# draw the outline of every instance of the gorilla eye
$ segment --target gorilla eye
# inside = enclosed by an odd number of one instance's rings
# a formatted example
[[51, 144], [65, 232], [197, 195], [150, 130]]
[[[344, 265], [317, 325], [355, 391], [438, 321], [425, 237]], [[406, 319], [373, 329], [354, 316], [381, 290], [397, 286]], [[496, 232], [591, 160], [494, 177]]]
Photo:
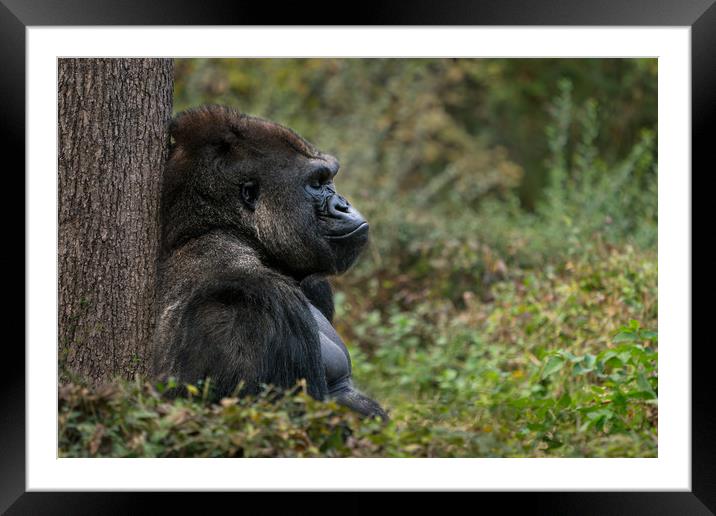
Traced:
[[320, 189], [322, 186], [322, 184], [320, 180], [316, 178], [314, 178], [309, 182], [309, 186], [314, 189]]
[[319, 169], [312, 174], [309, 182], [309, 186], [314, 189], [320, 189], [331, 181], [331, 172], [327, 169]]
[[241, 187], [241, 196], [243, 201], [249, 208], [253, 209], [258, 198], [259, 189], [257, 183], [253, 181], [249, 181], [242, 184]]

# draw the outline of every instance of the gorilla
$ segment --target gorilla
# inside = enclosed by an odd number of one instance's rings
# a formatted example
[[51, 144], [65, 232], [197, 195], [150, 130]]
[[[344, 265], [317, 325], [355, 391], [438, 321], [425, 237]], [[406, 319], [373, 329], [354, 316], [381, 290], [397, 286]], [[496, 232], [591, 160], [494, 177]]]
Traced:
[[325, 276], [343, 273], [353, 264], [368, 241], [369, 225], [362, 215], [336, 190], [333, 180], [340, 167], [335, 157], [321, 152], [290, 129], [267, 120], [249, 116], [225, 106], [203, 106], [180, 113], [170, 124], [172, 143], [162, 186], [160, 255], [158, 266], [157, 330], [154, 345], [154, 376], [162, 380], [173, 376], [180, 384], [209, 380], [216, 398], [233, 394], [256, 394], [266, 384], [287, 390], [304, 378], [308, 393], [317, 400], [333, 399], [362, 415], [388, 418], [379, 404], [362, 393], [353, 385], [349, 352], [332, 325], [334, 311], [332, 290]]

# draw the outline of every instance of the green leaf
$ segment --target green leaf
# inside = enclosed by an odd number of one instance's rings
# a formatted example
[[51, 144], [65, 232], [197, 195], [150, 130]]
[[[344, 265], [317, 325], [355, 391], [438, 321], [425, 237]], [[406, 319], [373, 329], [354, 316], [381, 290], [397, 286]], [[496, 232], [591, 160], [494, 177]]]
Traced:
[[622, 331], [616, 335], [613, 339], [613, 343], [632, 342], [637, 340], [638, 336], [630, 331]]
[[654, 402], [657, 400], [653, 391], [644, 391], [634, 390], [629, 392], [625, 395], [631, 399], [636, 399]]
[[637, 385], [642, 391], [650, 393], [656, 399], [656, 395], [651, 386], [651, 385], [643, 373], [640, 372], [637, 376]]
[[569, 360], [569, 361], [574, 363], [583, 360], [583, 357], [574, 355], [568, 351], [563, 351], [562, 350], [561, 355], [562, 356]]
[[547, 450], [550, 450], [558, 448], [563, 446], [564, 443], [557, 440], [546, 439], [545, 441], [546, 441], [548, 445]]
[[542, 375], [542, 379], [546, 378], [561, 370], [565, 362], [563, 358], [558, 356], [551, 356], [547, 362], [545, 366]]
[[640, 337], [645, 340], [655, 341], [658, 337], [657, 332], [652, 331], [648, 330], [643, 330], [641, 331], [640, 332]]
[[572, 401], [570, 396], [569, 393], [565, 392], [560, 398], [558, 404], [559, 408], [566, 408], [570, 406]]
[[619, 368], [623, 366], [624, 365], [621, 359], [616, 356], [612, 355], [609, 359], [605, 361], [605, 365], [612, 368]]

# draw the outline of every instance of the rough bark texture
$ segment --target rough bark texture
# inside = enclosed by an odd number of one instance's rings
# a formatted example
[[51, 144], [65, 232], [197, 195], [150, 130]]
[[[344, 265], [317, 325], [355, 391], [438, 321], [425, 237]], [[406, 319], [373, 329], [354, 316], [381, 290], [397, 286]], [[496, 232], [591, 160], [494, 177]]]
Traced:
[[106, 381], [117, 375], [129, 378], [148, 370], [154, 323], [155, 270], [158, 251], [160, 184], [168, 146], [168, 124], [172, 113], [173, 63], [171, 59], [60, 59], [58, 63], [59, 121], [59, 237], [58, 241], [59, 303], [59, 357], [68, 370], [94, 383]]

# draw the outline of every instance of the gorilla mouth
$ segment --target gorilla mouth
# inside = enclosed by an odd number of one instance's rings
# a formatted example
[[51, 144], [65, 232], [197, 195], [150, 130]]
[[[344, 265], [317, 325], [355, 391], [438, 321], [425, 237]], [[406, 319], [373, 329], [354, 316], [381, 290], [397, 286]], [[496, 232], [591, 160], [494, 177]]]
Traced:
[[345, 239], [363, 234], [367, 232], [369, 228], [369, 224], [367, 222], [363, 222], [357, 227], [345, 233], [332, 235], [327, 235], [326, 238], [332, 240], [340, 240]]

